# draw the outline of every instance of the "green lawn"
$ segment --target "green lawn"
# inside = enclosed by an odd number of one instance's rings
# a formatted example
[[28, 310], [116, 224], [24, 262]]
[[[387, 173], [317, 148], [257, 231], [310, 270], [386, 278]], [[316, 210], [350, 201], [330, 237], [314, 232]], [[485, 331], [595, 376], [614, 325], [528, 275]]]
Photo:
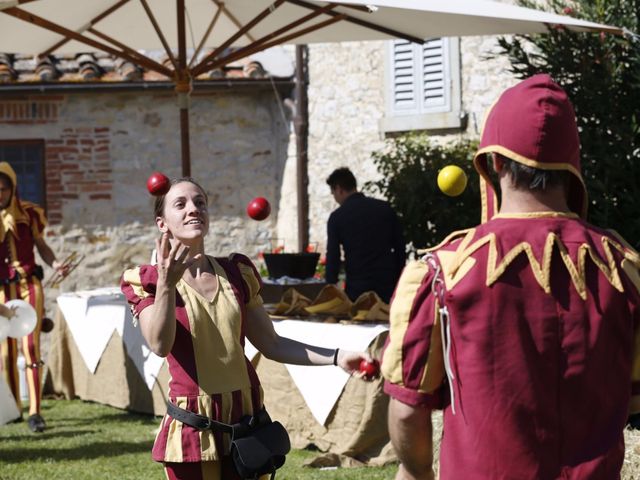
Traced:
[[[159, 418], [134, 414], [106, 406], [81, 401], [45, 400], [43, 404], [43, 417], [47, 420], [48, 428], [41, 434], [33, 434], [28, 430], [25, 422], [0, 426], [0, 480], [116, 480], [165, 479], [161, 466], [151, 460], [150, 453]], [[303, 467], [302, 463], [318, 453], [313, 451], [295, 450], [288, 456], [287, 463], [279, 472], [276, 478], [280, 480], [327, 480], [334, 479], [357, 480], [374, 480], [393, 479], [397, 467], [320, 470]]]

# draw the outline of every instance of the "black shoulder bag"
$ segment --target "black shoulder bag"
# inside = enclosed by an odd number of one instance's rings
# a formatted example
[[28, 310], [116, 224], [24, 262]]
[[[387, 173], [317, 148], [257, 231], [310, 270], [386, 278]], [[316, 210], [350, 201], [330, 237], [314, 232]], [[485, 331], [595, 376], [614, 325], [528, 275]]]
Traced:
[[290, 451], [290, 440], [286, 430], [281, 423], [272, 421], [267, 412], [263, 409], [252, 416], [248, 415], [241, 418], [239, 422], [234, 424], [226, 424], [178, 407], [171, 402], [167, 402], [167, 413], [176, 420], [199, 430], [216, 430], [230, 434], [231, 438], [230, 454], [237, 472], [242, 479], [258, 479], [261, 475], [270, 474], [272, 480], [275, 478], [275, 471], [285, 463], [286, 454]]

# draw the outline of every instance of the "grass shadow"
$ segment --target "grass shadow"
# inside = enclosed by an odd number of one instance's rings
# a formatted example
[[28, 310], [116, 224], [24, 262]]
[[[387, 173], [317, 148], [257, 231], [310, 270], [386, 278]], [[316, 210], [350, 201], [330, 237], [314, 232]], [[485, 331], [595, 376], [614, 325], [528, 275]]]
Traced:
[[13, 448], [9, 445], [3, 445], [0, 450], [3, 463], [12, 463], [19, 464], [24, 462], [51, 461], [67, 461], [90, 460], [102, 458], [109, 458], [138, 453], [146, 452], [150, 452], [152, 447], [152, 441], [144, 442], [122, 442], [100, 441], [84, 445], [80, 448], [75, 446], [70, 448], [52, 446], [48, 447], [41, 444], [34, 444], [33, 448], [25, 448], [23, 447]]

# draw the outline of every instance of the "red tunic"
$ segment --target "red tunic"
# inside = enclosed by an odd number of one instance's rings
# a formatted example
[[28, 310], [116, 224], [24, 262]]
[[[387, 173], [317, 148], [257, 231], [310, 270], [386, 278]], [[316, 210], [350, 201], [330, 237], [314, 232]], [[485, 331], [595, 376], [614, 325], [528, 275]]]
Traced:
[[37, 205], [27, 201], [15, 200], [19, 205], [20, 216], [15, 225], [15, 231], [7, 230], [4, 239], [0, 244], [0, 279], [5, 280], [15, 278], [16, 274], [28, 280], [34, 272], [36, 265], [34, 250], [35, 244], [33, 239], [42, 237], [46, 224], [43, 210]]
[[[420, 262], [408, 266], [402, 276], [391, 309], [391, 331], [383, 363], [386, 393], [410, 405], [445, 406], [440, 461], [440, 480], [533, 479], [618, 479], [624, 456], [623, 432], [632, 391], [640, 393], [636, 345], [640, 322], [640, 257], [611, 232], [595, 228], [572, 215], [536, 214], [518, 217], [498, 217], [476, 228], [454, 234], [435, 250], [445, 274], [446, 286], [445, 303], [450, 313], [451, 349], [449, 356], [454, 394], [449, 393], [443, 363], [440, 316], [432, 289], [433, 269]], [[455, 416], [449, 398], [453, 397]]]

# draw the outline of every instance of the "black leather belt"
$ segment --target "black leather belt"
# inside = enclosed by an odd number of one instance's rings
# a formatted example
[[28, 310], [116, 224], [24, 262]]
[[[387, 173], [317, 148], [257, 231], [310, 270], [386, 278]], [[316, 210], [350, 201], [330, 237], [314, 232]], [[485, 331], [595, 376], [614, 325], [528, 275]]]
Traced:
[[168, 401], [167, 404], [167, 413], [175, 419], [185, 424], [193, 427], [199, 430], [217, 430], [228, 433], [232, 433], [232, 427], [231, 425], [216, 421], [205, 416], [194, 413], [181, 408]]
[[265, 409], [262, 409], [253, 416], [246, 416], [239, 422], [232, 425], [217, 421], [207, 417], [181, 408], [167, 400], [167, 414], [173, 418], [183, 423], [199, 430], [215, 430], [230, 434], [234, 437], [243, 435], [252, 428], [256, 426], [271, 423], [271, 419]]
[[[4, 278], [0, 279], [0, 285], [6, 285], [14, 283], [19, 283], [23, 277], [16, 271], [13, 277], [9, 278]], [[44, 270], [40, 265], [36, 265], [33, 270], [31, 274], [24, 278], [36, 277], [38, 280], [43, 280], [44, 276]]]

